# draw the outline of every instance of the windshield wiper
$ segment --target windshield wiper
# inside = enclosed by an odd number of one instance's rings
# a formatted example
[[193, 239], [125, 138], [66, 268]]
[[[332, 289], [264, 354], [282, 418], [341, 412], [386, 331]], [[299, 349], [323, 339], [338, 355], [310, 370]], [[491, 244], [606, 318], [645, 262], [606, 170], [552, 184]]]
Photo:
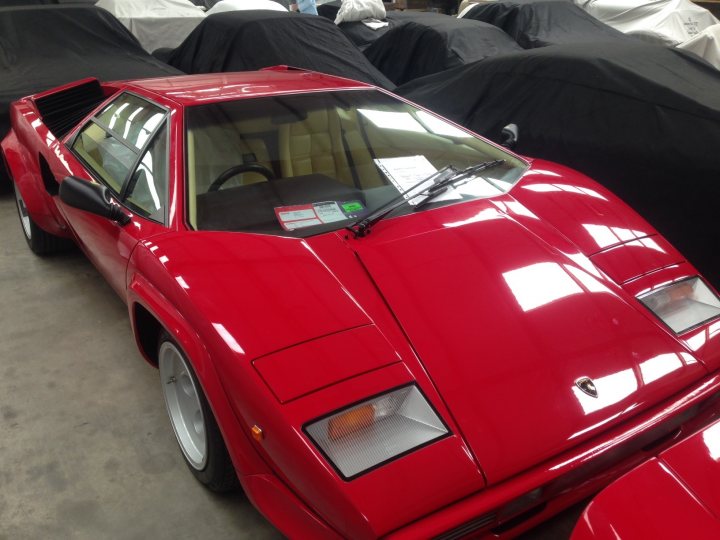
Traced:
[[[418, 182], [406, 190], [400, 193], [362, 219], [346, 227], [357, 238], [366, 236], [370, 231], [371, 227], [393, 211], [406, 203], [411, 199], [425, 196], [415, 206], [415, 211], [427, 204], [451, 187], [471, 180], [477, 172], [495, 167], [505, 162], [504, 158], [480, 163], [459, 171], [451, 166], [447, 166]], [[407, 199], [406, 196], [428, 182], [433, 182], [430, 186], [416, 195]]]

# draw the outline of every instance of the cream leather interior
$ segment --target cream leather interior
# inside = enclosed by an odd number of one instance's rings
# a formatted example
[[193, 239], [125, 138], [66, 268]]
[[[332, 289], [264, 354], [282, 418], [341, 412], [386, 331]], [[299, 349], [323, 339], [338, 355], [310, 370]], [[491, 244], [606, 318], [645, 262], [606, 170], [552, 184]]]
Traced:
[[[324, 174], [351, 186], [358, 184], [364, 188], [383, 184], [360, 134], [349, 117], [343, 118], [345, 111], [323, 110], [310, 112], [304, 121], [280, 125], [279, 134], [279, 151], [282, 173], [285, 178], [316, 173]], [[353, 177], [350, 161], [358, 173]]]

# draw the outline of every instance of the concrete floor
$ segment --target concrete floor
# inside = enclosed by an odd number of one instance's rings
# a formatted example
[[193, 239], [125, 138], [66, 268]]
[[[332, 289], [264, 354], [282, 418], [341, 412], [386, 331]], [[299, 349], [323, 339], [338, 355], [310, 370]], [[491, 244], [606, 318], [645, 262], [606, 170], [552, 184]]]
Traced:
[[[0, 540], [49, 539], [214, 539], [281, 539], [279, 533], [258, 513], [241, 493], [224, 498], [207, 492], [187, 470], [166, 417], [156, 370], [147, 365], [136, 350], [124, 304], [79, 251], [50, 258], [35, 257], [25, 245], [12, 196], [0, 195], [0, 407]], [[561, 540], [567, 538], [579, 511], [575, 508], [523, 538]]]

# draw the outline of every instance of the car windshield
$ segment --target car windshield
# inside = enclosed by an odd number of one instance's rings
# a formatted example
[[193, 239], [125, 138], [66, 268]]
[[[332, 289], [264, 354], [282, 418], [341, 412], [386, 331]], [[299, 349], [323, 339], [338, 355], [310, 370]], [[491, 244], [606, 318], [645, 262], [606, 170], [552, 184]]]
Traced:
[[[502, 194], [511, 188], [528, 166], [525, 162], [429, 113], [376, 90], [349, 90], [254, 98], [189, 107], [186, 112], [187, 184], [187, 217], [190, 225], [197, 230], [238, 231], [304, 237], [344, 227], [368, 215], [423, 178], [447, 166], [461, 169], [490, 160], [504, 160], [501, 164], [478, 174], [478, 178], [448, 190], [422, 209]], [[412, 212], [417, 201], [412, 191], [407, 205], [402, 205], [393, 215]]]

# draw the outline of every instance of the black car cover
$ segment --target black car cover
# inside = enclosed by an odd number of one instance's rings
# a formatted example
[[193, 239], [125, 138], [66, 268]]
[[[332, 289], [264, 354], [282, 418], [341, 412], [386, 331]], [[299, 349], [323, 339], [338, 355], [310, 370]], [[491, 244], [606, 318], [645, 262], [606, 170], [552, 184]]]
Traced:
[[[431, 12], [391, 11], [387, 12], [385, 20], [388, 24], [385, 26], [375, 29], [370, 28], [361, 21], [341, 22], [338, 26], [350, 39], [359, 48], [363, 51], [370, 45], [390, 30], [398, 27], [410, 22], [421, 22], [448, 16]], [[334, 2], [320, 6], [323, 7], [334, 4]]]
[[59, 4], [59, 0], [0, 0], [0, 8], [5, 7], [14, 7], [36, 5], [42, 5]]
[[519, 125], [518, 153], [564, 163], [586, 174], [612, 190], [648, 220], [715, 283], [720, 287], [720, 222], [718, 208], [720, 192], [720, 72], [696, 56], [674, 49], [636, 42], [546, 47], [494, 58], [414, 81], [396, 90], [399, 94], [450, 118], [480, 134], [499, 142], [502, 128], [511, 122]]
[[572, 2], [560, 0], [544, 0], [538, 1], [516, 0], [512, 1], [489, 2], [478, 4], [466, 13], [463, 18], [486, 22], [502, 29], [524, 48], [528, 49], [556, 44], [585, 43], [611, 39], [630, 40], [634, 39], [601, 22]]
[[396, 84], [402, 84], [417, 78], [500, 54], [511, 53], [523, 49], [499, 28], [479, 21], [462, 19], [435, 13], [388, 14], [388, 19], [394, 23], [395, 27], [389, 30], [367, 47], [364, 52], [367, 58], [385, 75]]
[[329, 19], [334, 22], [341, 5], [341, 0], [334, 0], [317, 6], [318, 15], [325, 18]]
[[388, 89], [394, 88], [393, 84], [373, 66], [342, 32], [330, 21], [322, 17], [297, 13], [264, 10], [223, 12], [207, 17], [167, 59], [170, 64], [187, 73], [203, 73], [252, 70], [282, 64], [362, 81]]
[[90, 6], [57, 5], [14, 8], [0, 8], [0, 137], [4, 137], [9, 127], [9, 104], [19, 98], [87, 77], [95, 77], [101, 80], [119, 80], [179, 74], [177, 70], [160, 62], [145, 52], [134, 37], [118, 20], [105, 10]]

